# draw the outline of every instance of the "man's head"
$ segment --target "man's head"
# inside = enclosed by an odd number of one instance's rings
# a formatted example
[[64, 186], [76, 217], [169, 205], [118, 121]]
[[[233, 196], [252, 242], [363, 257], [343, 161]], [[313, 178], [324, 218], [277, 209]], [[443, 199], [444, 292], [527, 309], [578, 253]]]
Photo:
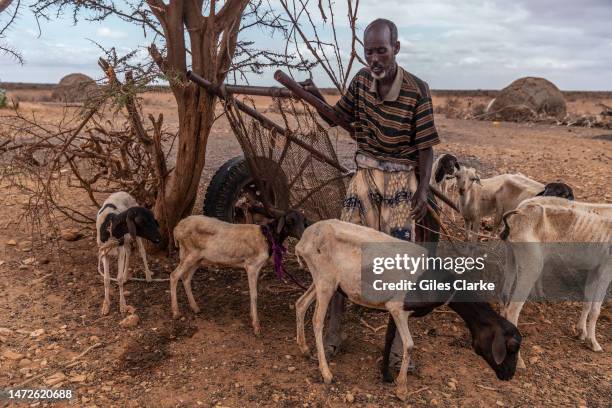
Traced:
[[387, 77], [394, 71], [395, 61], [395, 56], [399, 52], [400, 46], [398, 39], [398, 34], [396, 25], [389, 20], [383, 19], [376, 19], [367, 26], [364, 32], [364, 46], [365, 58], [369, 68], [374, 78], [378, 80], [387, 79], [393, 79]]

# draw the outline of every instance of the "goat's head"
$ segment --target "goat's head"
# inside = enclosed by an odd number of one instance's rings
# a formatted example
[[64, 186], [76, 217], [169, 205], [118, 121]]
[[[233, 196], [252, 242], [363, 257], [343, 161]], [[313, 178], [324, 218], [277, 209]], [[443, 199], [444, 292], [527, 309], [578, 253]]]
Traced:
[[554, 182], [546, 184], [545, 189], [541, 192], [536, 195], [539, 196], [553, 196], [563, 198], [570, 200], [574, 200], [574, 196], [572, 188], [568, 185], [564, 183], [560, 182]]
[[456, 185], [460, 196], [466, 195], [464, 194], [471, 189], [474, 183], [481, 185], [480, 178], [475, 169], [463, 166], [455, 172], [456, 180]]
[[279, 240], [281, 242], [289, 236], [300, 239], [305, 229], [311, 224], [302, 213], [295, 210], [289, 210], [289, 211], [275, 219], [270, 226], [272, 228]]
[[435, 181], [436, 183], [440, 183], [444, 178], [454, 176], [456, 171], [458, 171], [460, 168], [457, 157], [451, 154], [443, 154], [440, 158], [437, 169], [436, 168]]
[[482, 357], [495, 372], [498, 379], [506, 381], [512, 379], [515, 373], [522, 337], [516, 326], [495, 312], [488, 303], [479, 303], [463, 303], [463, 307], [471, 307], [473, 311], [472, 319], [466, 320], [472, 336], [472, 345], [476, 353]]
[[154, 243], [160, 243], [162, 238], [159, 229], [159, 224], [150, 210], [143, 207], [132, 207], [127, 210], [126, 224], [129, 232], [133, 239], [140, 237], [144, 238]]

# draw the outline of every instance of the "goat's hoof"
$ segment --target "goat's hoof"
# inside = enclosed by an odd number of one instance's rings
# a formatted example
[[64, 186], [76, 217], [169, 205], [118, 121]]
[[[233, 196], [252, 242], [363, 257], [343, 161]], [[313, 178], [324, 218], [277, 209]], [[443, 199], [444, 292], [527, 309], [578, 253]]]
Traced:
[[261, 333], [261, 330], [259, 326], [253, 328], [254, 334], [256, 337], [260, 337]]
[[582, 332], [578, 335], [578, 339], [582, 341], [586, 339], [587, 338], [587, 334], [586, 332]]
[[146, 275], [145, 280], [146, 278], [146, 282], [150, 283], [154, 280], [153, 279], [151, 275]]
[[310, 355], [310, 351], [309, 347], [305, 346], [306, 347], [300, 347], [300, 350], [303, 356], [305, 357], [309, 357]]
[[323, 379], [325, 384], [331, 384], [333, 379], [333, 375], [330, 373], [328, 374], [323, 374]]
[[193, 307], [191, 307], [192, 312], [195, 314], [199, 314], [201, 311], [201, 309], [197, 306]]
[[176, 320], [180, 318], [181, 316], [180, 312], [173, 312], [172, 314], [172, 318]]
[[103, 303], [101, 310], [101, 315], [108, 315], [108, 314], [110, 311], [110, 305], [106, 303]]
[[407, 388], [404, 384], [404, 386], [398, 386], [396, 390], [396, 396], [402, 401], [406, 401], [408, 394]]
[[603, 352], [603, 350], [601, 346], [595, 341], [591, 341], [591, 350], [595, 352]]

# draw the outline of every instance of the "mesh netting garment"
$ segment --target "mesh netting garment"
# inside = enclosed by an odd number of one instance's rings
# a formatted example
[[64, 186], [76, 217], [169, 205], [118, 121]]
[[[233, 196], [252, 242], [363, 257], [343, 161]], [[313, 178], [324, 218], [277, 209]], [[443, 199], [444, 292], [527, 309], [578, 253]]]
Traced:
[[370, 227], [400, 239], [414, 241], [414, 222], [410, 214], [411, 208], [410, 201], [417, 187], [417, 182], [414, 170], [389, 172], [371, 168], [359, 168], [353, 177], [348, 187], [347, 195], [343, 202], [343, 207], [341, 215], [341, 220]]

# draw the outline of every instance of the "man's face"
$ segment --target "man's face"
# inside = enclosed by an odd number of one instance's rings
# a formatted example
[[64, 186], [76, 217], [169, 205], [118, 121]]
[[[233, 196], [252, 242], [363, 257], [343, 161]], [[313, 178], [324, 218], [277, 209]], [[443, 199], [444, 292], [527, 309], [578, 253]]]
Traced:
[[375, 79], [380, 80], [387, 78], [393, 69], [395, 62], [395, 56], [399, 50], [399, 41], [395, 44], [391, 44], [391, 34], [388, 27], [383, 25], [379, 25], [370, 28], [367, 32], [364, 38], [364, 44], [365, 58], [371, 73]]

